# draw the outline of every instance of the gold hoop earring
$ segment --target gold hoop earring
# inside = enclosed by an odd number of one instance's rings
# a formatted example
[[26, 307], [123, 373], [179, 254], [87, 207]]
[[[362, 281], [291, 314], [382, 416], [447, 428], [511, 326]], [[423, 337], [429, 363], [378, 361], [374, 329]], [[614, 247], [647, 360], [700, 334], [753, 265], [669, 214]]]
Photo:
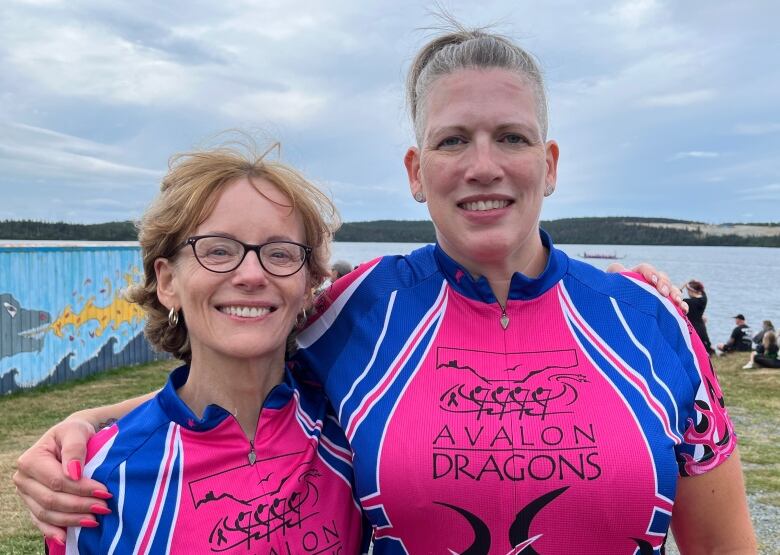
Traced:
[[168, 316], [168, 323], [170, 328], [176, 328], [179, 322], [179, 316], [178, 312], [175, 307], [171, 307]]
[[305, 308], [302, 308], [300, 313], [297, 315], [296, 320], [296, 329], [302, 329], [305, 325], [307, 321], [308, 317], [307, 312]]

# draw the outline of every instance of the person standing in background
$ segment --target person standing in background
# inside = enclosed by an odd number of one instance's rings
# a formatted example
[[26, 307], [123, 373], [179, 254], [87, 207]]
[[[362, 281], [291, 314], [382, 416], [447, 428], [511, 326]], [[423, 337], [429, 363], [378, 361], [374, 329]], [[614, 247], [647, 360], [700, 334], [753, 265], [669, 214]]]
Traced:
[[703, 315], [707, 305], [707, 296], [702, 282], [692, 279], [680, 287], [685, 297], [684, 300], [688, 305], [688, 319], [700, 338], [706, 349], [709, 354], [714, 354], [706, 327], [706, 319]]

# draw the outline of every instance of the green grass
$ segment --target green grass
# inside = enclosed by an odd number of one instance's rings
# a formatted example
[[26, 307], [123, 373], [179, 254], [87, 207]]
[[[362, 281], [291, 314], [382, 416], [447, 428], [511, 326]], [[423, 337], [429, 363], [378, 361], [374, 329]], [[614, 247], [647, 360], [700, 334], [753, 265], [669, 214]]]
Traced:
[[761, 502], [780, 507], [780, 430], [780, 369], [755, 369], [747, 370], [741, 368], [746, 360], [746, 354], [733, 354], [714, 361], [719, 380], [725, 395], [725, 400], [735, 426], [748, 492], [755, 494]]
[[[43, 553], [40, 535], [30, 522], [26, 512], [15, 494], [11, 478], [16, 458], [51, 425], [74, 411], [91, 406], [112, 403], [159, 388], [165, 382], [168, 372], [176, 365], [174, 360], [110, 371], [85, 380], [18, 393], [0, 398], [0, 412], [3, 416], [3, 425], [0, 429], [0, 543], [3, 555]], [[756, 494], [761, 502], [780, 507], [780, 370], [765, 369], [742, 370], [746, 356], [737, 354], [713, 360], [738, 436], [748, 493]]]

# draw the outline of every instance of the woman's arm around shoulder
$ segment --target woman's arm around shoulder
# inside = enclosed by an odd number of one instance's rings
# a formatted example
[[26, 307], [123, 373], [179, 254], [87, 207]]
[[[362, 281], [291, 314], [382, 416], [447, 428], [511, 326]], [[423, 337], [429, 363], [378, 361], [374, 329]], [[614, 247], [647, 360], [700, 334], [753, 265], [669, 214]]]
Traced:
[[83, 521], [94, 521], [93, 514], [104, 514], [108, 509], [104, 501], [112, 496], [101, 483], [82, 477], [88, 441], [102, 424], [120, 418], [157, 393], [154, 392], [112, 405], [83, 410], [75, 413], [46, 431], [42, 437], [17, 459], [17, 471], [13, 478], [18, 493], [30, 512], [31, 519], [46, 537], [65, 542], [64, 527], [83, 525]]

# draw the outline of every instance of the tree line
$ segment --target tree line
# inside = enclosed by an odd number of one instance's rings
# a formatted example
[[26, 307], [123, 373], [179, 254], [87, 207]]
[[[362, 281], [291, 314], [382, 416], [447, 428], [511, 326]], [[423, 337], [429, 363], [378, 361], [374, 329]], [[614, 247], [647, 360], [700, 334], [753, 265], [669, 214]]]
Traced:
[[18, 220], [14, 221], [0, 221], [0, 239], [29, 240], [98, 241], [137, 241], [137, 232], [133, 222], [129, 221], [100, 223], [96, 224], [75, 224], [59, 222], [46, 222], [30, 220]]
[[[541, 226], [550, 233], [556, 243], [562, 244], [650, 245], [719, 246], [747, 246], [780, 247], [780, 235], [768, 236], [742, 236], [734, 234], [708, 235], [701, 228], [704, 224], [689, 221], [659, 218], [617, 217], [584, 217], [542, 221]], [[435, 241], [435, 230], [431, 221], [402, 221], [382, 220], [367, 222], [347, 222], [336, 234], [336, 241], [369, 242], [406, 242], [427, 243]], [[682, 223], [693, 227], [688, 230], [642, 225], [648, 223]]]
[[[669, 245], [704, 246], [749, 246], [780, 247], [780, 235], [768, 236], [708, 235], [699, 227], [705, 225], [696, 222], [659, 218], [599, 217], [584, 217], [542, 221], [542, 227], [552, 235], [556, 243], [563, 244]], [[59, 222], [45, 222], [29, 220], [0, 221], [0, 239], [23, 240], [131, 241], [137, 240], [137, 232], [133, 222], [128, 221], [93, 224], [75, 224]], [[380, 220], [365, 222], [348, 222], [343, 224], [336, 234], [336, 241], [367, 242], [400, 242], [427, 243], [435, 241], [435, 231], [431, 221], [410, 221]], [[691, 229], [677, 229], [639, 225], [646, 223], [681, 223], [689, 225]], [[777, 224], [750, 224], [768, 226]]]

